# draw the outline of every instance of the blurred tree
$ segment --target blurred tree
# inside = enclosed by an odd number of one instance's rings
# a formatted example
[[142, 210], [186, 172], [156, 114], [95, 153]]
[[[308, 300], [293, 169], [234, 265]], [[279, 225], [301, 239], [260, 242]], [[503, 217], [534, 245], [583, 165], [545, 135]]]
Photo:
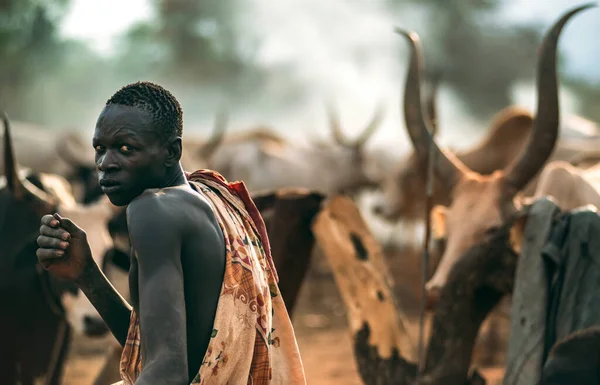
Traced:
[[43, 1], [29, 0], [1, 0], [0, 5], [0, 58], [0, 108], [8, 112], [14, 118], [40, 121], [41, 115], [27, 103], [26, 97], [27, 91], [36, 81], [39, 75], [51, 71], [60, 64], [63, 44], [57, 37], [57, 26], [60, 19], [64, 14], [68, 0], [47, 0]]
[[128, 31], [122, 44], [121, 58], [124, 65], [134, 71], [139, 70], [138, 64], [143, 64], [147, 71], [147, 76], [161, 78], [180, 84], [199, 84], [218, 87], [224, 90], [229, 90], [231, 98], [235, 96], [241, 87], [248, 88], [249, 84], [245, 84], [242, 80], [253, 79], [259, 82], [260, 71], [253, 64], [252, 55], [254, 42], [240, 30], [237, 16], [243, 9], [244, 3], [238, 0], [152, 0], [156, 10], [155, 20], [137, 24]]
[[510, 104], [511, 87], [516, 81], [533, 79], [536, 54], [541, 37], [540, 28], [533, 26], [498, 25], [495, 17], [502, 0], [462, 0], [458, 1], [438, 0], [389, 0], [393, 7], [420, 7], [426, 12], [429, 20], [424, 46], [428, 71], [442, 71], [443, 81], [453, 89], [463, 101], [469, 112], [477, 119], [488, 119], [500, 109]]

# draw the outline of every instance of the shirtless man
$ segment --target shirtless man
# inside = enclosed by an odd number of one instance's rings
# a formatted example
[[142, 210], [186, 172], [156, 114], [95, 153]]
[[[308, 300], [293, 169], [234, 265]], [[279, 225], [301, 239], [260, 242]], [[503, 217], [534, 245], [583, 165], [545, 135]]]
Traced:
[[[202, 383], [247, 383], [251, 377], [255, 384], [279, 383], [277, 369], [272, 367], [268, 357], [268, 379], [259, 379], [250, 343], [254, 348], [255, 337], [244, 346], [237, 346], [245, 351], [239, 353], [232, 351], [242, 338], [226, 334], [237, 327], [229, 318], [235, 318], [234, 314], [224, 315], [230, 302], [221, 299], [227, 298], [224, 282], [236, 266], [235, 257], [228, 254], [231, 237], [257, 224], [238, 230], [227, 226], [228, 217], [239, 215], [233, 210], [225, 208], [214, 192], [219, 186], [195, 185], [189, 182], [179, 162], [182, 152], [182, 110], [176, 98], [163, 88], [150, 82], [138, 82], [124, 87], [111, 97], [98, 118], [93, 138], [100, 185], [113, 204], [126, 207], [132, 252], [129, 282], [132, 308], [116, 291], [93, 260], [84, 231], [71, 221], [56, 214], [44, 216], [41, 221], [37, 255], [41, 265], [53, 274], [76, 282], [96, 308], [124, 350], [128, 363], [121, 362], [121, 375], [124, 384], [182, 384], [199, 383], [202, 365], [213, 366], [213, 372], [227, 364], [223, 357], [242, 354], [248, 357], [229, 358], [239, 363], [232, 373], [224, 374], [227, 369], [220, 369], [222, 377], [211, 381], [203, 374]], [[271, 323], [283, 322], [287, 329], [292, 330], [286, 313], [279, 322], [276, 314], [270, 321], [266, 310], [278, 310], [277, 292], [262, 298], [265, 286], [267, 293], [276, 273], [273, 266], [264, 263], [256, 251], [246, 253], [256, 257], [247, 269], [253, 282], [249, 289], [263, 300], [267, 325], [261, 329], [254, 310], [247, 318], [256, 330], [274, 327]], [[297, 374], [290, 383], [304, 383], [302, 366], [294, 339], [291, 353], [287, 352], [291, 367]], [[265, 341], [265, 349], [272, 349], [271, 334], [259, 333]], [[219, 346], [209, 346], [211, 339], [219, 342]], [[222, 194], [227, 194], [227, 182], [219, 182], [226, 188]], [[217, 357], [213, 349], [222, 349]], [[229, 210], [227, 215], [222, 215], [222, 210]], [[254, 244], [241, 247], [252, 248]]]

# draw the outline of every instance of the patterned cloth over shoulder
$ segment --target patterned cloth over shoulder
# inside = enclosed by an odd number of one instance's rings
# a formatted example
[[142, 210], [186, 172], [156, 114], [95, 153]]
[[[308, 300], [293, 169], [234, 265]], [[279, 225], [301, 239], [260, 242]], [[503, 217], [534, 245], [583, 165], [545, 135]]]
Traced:
[[[306, 383], [304, 371], [292, 324], [278, 289], [278, 278], [270, 253], [269, 243], [264, 223], [243, 182], [228, 183], [220, 174], [206, 169], [186, 175], [192, 187], [206, 198], [211, 205], [225, 237], [226, 253], [226, 262], [224, 278], [216, 313], [211, 340], [198, 373], [190, 384], [219, 385], [223, 384], [240, 385], [263, 385], [270, 384], [293, 385]], [[121, 359], [120, 370], [123, 385], [133, 385], [142, 368], [139, 320], [137, 314], [132, 311], [127, 339]]]

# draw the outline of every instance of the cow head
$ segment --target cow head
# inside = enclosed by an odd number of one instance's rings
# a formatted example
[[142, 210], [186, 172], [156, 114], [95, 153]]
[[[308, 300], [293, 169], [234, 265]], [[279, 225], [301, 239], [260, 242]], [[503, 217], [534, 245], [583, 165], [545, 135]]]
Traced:
[[58, 154], [62, 160], [69, 164], [71, 171], [68, 179], [73, 186], [75, 195], [79, 201], [85, 204], [91, 203], [95, 201], [103, 195], [102, 191], [99, 185], [96, 166], [94, 160], [94, 155], [90, 143], [84, 143], [78, 132], [72, 131], [66, 131], [57, 142], [56, 149]]
[[[396, 220], [401, 218], [416, 218], [424, 212], [424, 202], [422, 198], [425, 196], [425, 183], [424, 174], [419, 166], [417, 154], [414, 151], [392, 167], [392, 172], [385, 176], [381, 183], [382, 195], [373, 207], [373, 212], [377, 215], [389, 220]], [[441, 78], [441, 72], [435, 72], [430, 80], [427, 94], [426, 107], [426, 115], [430, 122], [431, 136], [436, 137], [438, 130], [437, 95]]]
[[426, 289], [431, 304], [436, 302], [440, 290], [446, 283], [448, 275], [463, 253], [470, 247], [484, 240], [504, 224], [522, 214], [522, 203], [516, 196], [544, 165], [554, 149], [558, 134], [559, 120], [559, 109], [556, 67], [556, 54], [559, 35], [567, 21], [574, 15], [593, 5], [585, 5], [567, 13], [555, 23], [543, 40], [539, 53], [537, 72], [537, 111], [530, 138], [524, 150], [516, 160], [504, 169], [485, 175], [472, 171], [451, 153], [441, 150], [435, 143], [429, 129], [430, 123], [423, 114], [421, 106], [420, 81], [422, 70], [422, 55], [418, 34], [397, 29], [396, 31], [407, 39], [411, 47], [410, 63], [407, 78], [407, 92], [404, 98], [404, 110], [408, 131], [421, 167], [426, 166], [430, 146], [433, 146], [434, 160], [433, 169], [441, 186], [451, 192], [451, 202], [447, 207], [437, 206], [432, 215], [442, 227], [446, 237], [446, 248], [437, 269], [427, 284]]
[[[70, 192], [69, 183], [57, 175], [37, 174], [25, 178], [24, 172], [18, 173], [16, 160], [14, 155], [8, 118], [4, 116], [5, 133], [4, 138], [4, 158], [6, 186], [0, 190], [0, 206], [4, 212], [0, 219], [3, 223], [0, 235], [0, 243], [5, 251], [0, 262], [1, 272], [12, 272], [14, 268], [34, 272], [38, 263], [35, 253], [39, 233], [40, 219], [43, 215], [58, 212], [65, 217], [72, 219], [87, 232], [91, 248], [97, 263], [102, 266], [101, 259], [111, 243], [106, 224], [117, 209], [105, 197], [92, 205], [78, 205], [72, 196], [67, 196]], [[83, 293], [71, 284], [50, 275], [50, 286], [59, 289], [54, 291], [55, 296], [59, 296], [60, 305], [66, 318], [76, 331], [92, 335], [105, 334], [108, 330]]]
[[[530, 112], [518, 106], [509, 106], [502, 110], [493, 117], [488, 134], [476, 146], [465, 151], [458, 152], [450, 151], [469, 168], [481, 174], [486, 175], [505, 167], [520, 154], [529, 137], [533, 122], [533, 118]], [[382, 193], [373, 207], [374, 213], [390, 221], [422, 219], [425, 208], [426, 184], [425, 177], [426, 173], [419, 165], [419, 159], [415, 151], [396, 164], [392, 172], [388, 174], [382, 185]], [[427, 114], [431, 122], [432, 132], [432, 138], [436, 136], [438, 124], [435, 97], [439, 75], [435, 75], [431, 82], [431, 90], [427, 99]], [[434, 204], [449, 205], [450, 197], [446, 188], [438, 183], [434, 183], [433, 200]], [[405, 94], [411, 93], [409, 87], [416, 82], [406, 82]], [[407, 119], [406, 124], [411, 124]]]
[[361, 133], [354, 139], [349, 139], [343, 132], [339, 114], [330, 101], [326, 106], [329, 125], [334, 141], [335, 147], [322, 148], [325, 151], [331, 151], [335, 153], [332, 158], [336, 159], [339, 163], [339, 167], [335, 167], [337, 176], [340, 182], [335, 184], [339, 186], [339, 192], [352, 194], [362, 188], [377, 187], [380, 183], [383, 177], [383, 166], [379, 163], [380, 159], [369, 154], [365, 151], [365, 145], [380, 125], [385, 113], [385, 109], [383, 104], [379, 104], [374, 113], [371, 119]]

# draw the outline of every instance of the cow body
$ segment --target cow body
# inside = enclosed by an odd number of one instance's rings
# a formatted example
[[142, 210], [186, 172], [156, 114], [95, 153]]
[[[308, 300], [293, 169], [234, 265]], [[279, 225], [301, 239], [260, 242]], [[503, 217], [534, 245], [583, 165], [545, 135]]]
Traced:
[[545, 196], [552, 196], [562, 211], [569, 211], [582, 206], [590, 204], [600, 209], [600, 164], [591, 167], [586, 169], [577, 168], [565, 162], [558, 161], [548, 164], [541, 173], [539, 183], [535, 192], [534, 198], [539, 198]]
[[222, 139], [220, 143], [211, 147], [211, 151], [196, 151], [202, 155], [202, 160], [190, 168], [182, 157], [182, 164], [185, 169], [207, 168], [216, 170], [229, 180], [243, 180], [251, 192], [289, 188], [302, 188], [328, 195], [341, 192], [351, 193], [366, 187], [377, 187], [383, 175], [381, 160], [366, 153], [363, 146], [379, 125], [383, 114], [381, 106], [361, 134], [355, 140], [348, 140], [341, 131], [339, 120], [333, 110], [329, 108], [330, 125], [335, 143], [310, 142], [305, 144], [288, 141], [274, 133], [266, 127], [260, 127]]

